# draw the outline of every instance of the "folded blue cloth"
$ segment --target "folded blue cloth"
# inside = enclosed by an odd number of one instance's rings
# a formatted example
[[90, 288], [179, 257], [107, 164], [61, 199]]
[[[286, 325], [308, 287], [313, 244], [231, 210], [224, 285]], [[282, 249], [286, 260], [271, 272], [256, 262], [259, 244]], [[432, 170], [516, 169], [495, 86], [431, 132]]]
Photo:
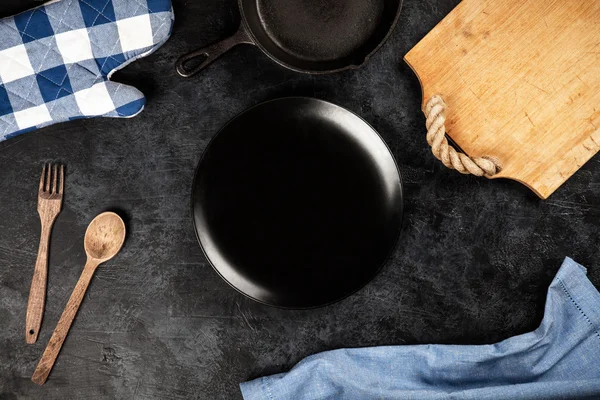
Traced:
[[600, 294], [586, 277], [586, 269], [567, 257], [550, 286], [546, 301], [545, 314], [541, 325], [533, 332], [513, 337], [496, 344], [471, 346], [449, 345], [428, 345], [400, 346], [337, 350], [311, 356], [301, 362], [288, 373], [276, 375], [241, 384], [241, 390], [245, 400], [304, 400], [345, 399], [349, 400], [394, 399], [428, 400], [439, 399], [507, 400], [528, 399], [600, 399]]
[[117, 117], [132, 117], [143, 109], [145, 102], [144, 95], [136, 88], [109, 81], [112, 73], [138, 58], [146, 56], [162, 45], [170, 35], [174, 19], [170, 0], [53, 0], [43, 5], [12, 17], [0, 19], [0, 141], [30, 130], [66, 120], [96, 116]]

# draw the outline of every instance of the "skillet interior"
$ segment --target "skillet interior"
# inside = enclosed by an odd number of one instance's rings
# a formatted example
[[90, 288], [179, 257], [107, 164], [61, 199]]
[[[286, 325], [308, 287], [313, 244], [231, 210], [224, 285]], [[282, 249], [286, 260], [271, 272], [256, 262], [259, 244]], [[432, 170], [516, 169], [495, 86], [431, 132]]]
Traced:
[[266, 53], [276, 61], [292, 69], [315, 72], [330, 72], [352, 66], [361, 66], [383, 43], [396, 25], [403, 0], [239, 0], [242, 17], [258, 45]]

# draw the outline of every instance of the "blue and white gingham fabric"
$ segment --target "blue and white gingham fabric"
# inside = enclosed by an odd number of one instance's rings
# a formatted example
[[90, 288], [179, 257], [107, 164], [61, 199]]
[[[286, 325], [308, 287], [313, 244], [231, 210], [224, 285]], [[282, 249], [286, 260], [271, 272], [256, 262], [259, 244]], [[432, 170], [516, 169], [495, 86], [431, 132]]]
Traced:
[[586, 276], [586, 269], [567, 257], [549, 288], [543, 321], [535, 331], [510, 338], [494, 345], [431, 345], [399, 346], [336, 350], [315, 355], [302, 361], [288, 373], [257, 379], [240, 385], [245, 400], [445, 400], [561, 400], [600, 400], [600, 294]]
[[144, 108], [145, 98], [140, 91], [132, 87], [110, 81], [111, 74], [129, 63], [154, 51], [166, 41], [171, 33], [174, 17], [170, 0], [55, 0], [17, 15], [0, 20], [0, 141], [30, 130], [62, 121], [96, 116], [113, 117], [133, 117]]

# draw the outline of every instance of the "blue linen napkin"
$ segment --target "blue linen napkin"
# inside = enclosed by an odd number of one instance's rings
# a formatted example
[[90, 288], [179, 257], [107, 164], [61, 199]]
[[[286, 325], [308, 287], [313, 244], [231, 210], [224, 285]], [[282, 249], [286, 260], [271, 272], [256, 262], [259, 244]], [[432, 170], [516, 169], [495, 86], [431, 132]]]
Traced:
[[131, 117], [141, 112], [145, 103], [145, 96], [133, 87], [109, 81], [112, 73], [133, 61], [151, 53], [163, 44], [170, 36], [174, 18], [170, 0], [53, 0], [41, 6], [11, 17], [0, 19], [0, 141], [30, 130], [55, 123], [73, 119], [97, 116], [112, 117]]
[[299, 363], [290, 372], [254, 380], [240, 385], [244, 400], [319, 400], [330, 399], [343, 400], [400, 399], [423, 400], [448, 399], [503, 400], [600, 399], [600, 294], [586, 276], [586, 269], [567, 257], [549, 288], [543, 321], [536, 331], [513, 337], [493, 345], [431, 345], [393, 346], [357, 349], [344, 349], [326, 352], [309, 357]]

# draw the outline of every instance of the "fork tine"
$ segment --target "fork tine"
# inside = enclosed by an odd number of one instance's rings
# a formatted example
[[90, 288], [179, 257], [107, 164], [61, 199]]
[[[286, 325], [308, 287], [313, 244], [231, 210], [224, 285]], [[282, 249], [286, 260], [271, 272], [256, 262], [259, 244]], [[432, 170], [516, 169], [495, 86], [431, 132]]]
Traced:
[[65, 164], [61, 165], [60, 180], [60, 185], [59, 194], [61, 194], [61, 196], [64, 192], [64, 165]]
[[44, 191], [44, 180], [46, 173], [46, 163], [44, 163], [42, 173], [41, 175], [39, 187], [39, 191], [40, 193]]
[[51, 175], [52, 165], [50, 162], [48, 165], [46, 178], [45, 187], [45, 192], [49, 192], [50, 191]]
[[54, 168], [53, 185], [52, 189], [52, 193], [55, 194], [56, 194], [58, 190], [57, 183], [58, 169], [58, 165], [56, 164], [55, 163]]

